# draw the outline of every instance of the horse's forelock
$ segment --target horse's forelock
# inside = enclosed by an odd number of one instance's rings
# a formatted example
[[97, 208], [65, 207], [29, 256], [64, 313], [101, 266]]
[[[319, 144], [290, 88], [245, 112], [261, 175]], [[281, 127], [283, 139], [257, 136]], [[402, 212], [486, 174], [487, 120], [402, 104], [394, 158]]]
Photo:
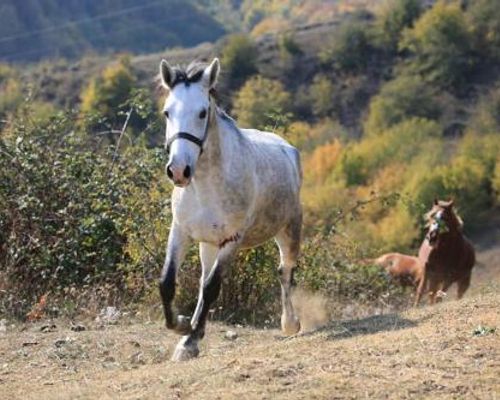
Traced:
[[455, 219], [457, 223], [457, 228], [461, 231], [463, 228], [464, 224], [462, 219], [458, 213], [453, 205], [446, 201], [439, 201], [437, 205], [433, 206], [431, 210], [424, 215], [424, 219], [426, 223], [424, 227], [429, 228], [432, 222], [433, 216], [435, 213], [437, 208], [444, 210], [447, 209]]
[[[208, 63], [204, 62], [197, 61], [193, 61], [186, 66], [184, 65], [177, 65], [173, 67], [174, 78], [170, 88], [171, 91], [178, 83], [183, 83], [187, 85], [201, 81], [204, 71], [209, 65]], [[218, 103], [218, 94], [215, 88], [211, 88], [209, 92], [210, 96]], [[159, 88], [163, 88], [161, 81], [161, 76], [159, 75], [154, 79]]]

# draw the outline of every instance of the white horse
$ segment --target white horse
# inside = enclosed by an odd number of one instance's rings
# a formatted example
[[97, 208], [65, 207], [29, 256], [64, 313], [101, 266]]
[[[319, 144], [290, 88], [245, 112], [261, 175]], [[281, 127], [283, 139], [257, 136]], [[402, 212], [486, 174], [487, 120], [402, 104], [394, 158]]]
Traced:
[[[160, 65], [161, 82], [168, 92], [164, 107], [166, 119], [166, 148], [169, 155], [166, 173], [175, 186], [172, 195], [173, 220], [170, 229], [166, 258], [160, 281], [160, 287], [167, 327], [183, 335], [171, 359], [177, 361], [190, 359], [199, 355], [198, 342], [203, 337], [209, 308], [219, 294], [222, 275], [239, 249], [254, 247], [274, 237], [279, 247], [281, 260], [279, 268], [283, 311], [281, 319], [282, 330], [287, 334], [296, 334], [301, 327], [293, 308], [290, 296], [292, 280], [300, 245], [302, 213], [299, 195], [302, 180], [299, 154], [297, 150], [277, 135], [252, 129], [239, 129], [231, 118], [217, 107], [212, 95], [220, 69], [218, 58], [210, 64], [191, 64], [187, 69], [173, 68], [163, 59]], [[182, 264], [189, 240], [198, 241], [202, 268], [198, 302], [192, 318], [175, 314], [172, 308], [178, 268]]]

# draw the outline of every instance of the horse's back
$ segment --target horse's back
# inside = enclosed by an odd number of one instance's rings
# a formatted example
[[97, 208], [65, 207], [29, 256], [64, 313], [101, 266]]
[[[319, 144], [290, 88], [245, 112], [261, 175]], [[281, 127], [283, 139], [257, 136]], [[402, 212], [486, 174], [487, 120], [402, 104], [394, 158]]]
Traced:
[[[302, 174], [300, 160], [300, 156], [298, 150], [283, 138], [276, 134], [269, 132], [252, 129], [241, 129], [240, 131], [247, 140], [254, 152], [254, 156], [260, 161], [259, 165], [266, 166], [267, 172], [284, 172], [279, 169], [288, 170], [293, 173], [293, 177], [297, 182], [300, 188], [302, 178]], [[278, 170], [268, 168], [270, 165]], [[286, 178], [284, 175], [282, 178]]]

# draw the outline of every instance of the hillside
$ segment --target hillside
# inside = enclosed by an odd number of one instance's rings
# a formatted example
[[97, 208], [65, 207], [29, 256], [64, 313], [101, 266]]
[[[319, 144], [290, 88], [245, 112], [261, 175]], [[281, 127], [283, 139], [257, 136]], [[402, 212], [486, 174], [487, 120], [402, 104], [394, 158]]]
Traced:
[[172, 0], [106, 0], [102, 1], [88, 0], [3, 0], [0, 5], [0, 60], [9, 62], [28, 61], [59, 57], [76, 59], [89, 52], [94, 53], [119, 52], [145, 53], [178, 46], [188, 47], [203, 42], [217, 40], [226, 30], [200, 7], [188, 1]]
[[[122, 321], [116, 326], [99, 327], [93, 322], [86, 323], [87, 330], [80, 332], [70, 331], [68, 322], [59, 320], [49, 323], [9, 327], [7, 333], [0, 333], [0, 355], [2, 359], [0, 386], [3, 396], [10, 399], [81, 399], [102, 398], [140, 399], [161, 398], [184, 399], [231, 399], [239, 397], [248, 399], [357, 398], [430, 398], [434, 399], [467, 398], [495, 399], [500, 390], [499, 339], [499, 316], [500, 296], [497, 287], [489, 285], [474, 296], [468, 296], [461, 301], [449, 301], [435, 307], [415, 309], [399, 314], [378, 315], [356, 320], [334, 321], [316, 332], [284, 339], [278, 331], [225, 326], [220, 324], [211, 324], [199, 359], [185, 363], [175, 364], [168, 361], [177, 337], [167, 332], [157, 320], [142, 323]], [[237, 340], [224, 339], [227, 329], [236, 330]]]

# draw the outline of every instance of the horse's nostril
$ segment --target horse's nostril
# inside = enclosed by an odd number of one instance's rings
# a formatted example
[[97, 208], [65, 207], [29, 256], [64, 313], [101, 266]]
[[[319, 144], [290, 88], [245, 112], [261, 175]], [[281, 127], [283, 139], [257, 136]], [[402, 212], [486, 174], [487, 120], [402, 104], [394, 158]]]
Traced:
[[167, 175], [171, 180], [173, 178], [173, 174], [171, 169], [169, 164], [166, 169]]
[[191, 170], [190, 166], [186, 166], [183, 174], [186, 179], [189, 179], [191, 175]]

